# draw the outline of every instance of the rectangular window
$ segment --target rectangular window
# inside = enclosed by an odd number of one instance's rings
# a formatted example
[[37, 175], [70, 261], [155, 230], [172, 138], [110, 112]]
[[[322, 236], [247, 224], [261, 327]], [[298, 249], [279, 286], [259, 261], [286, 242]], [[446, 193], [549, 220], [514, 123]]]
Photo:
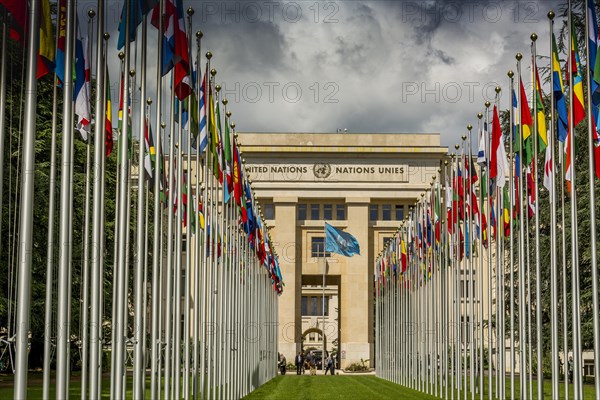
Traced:
[[372, 221], [377, 221], [379, 218], [379, 208], [377, 204], [371, 204], [369, 207], [369, 219]]
[[311, 299], [311, 309], [310, 307], [311, 314], [312, 316], [316, 316], [318, 311], [318, 298], [315, 296], [313, 296], [309, 299]]
[[265, 204], [264, 207], [264, 213], [265, 219], [270, 220], [274, 220], [275, 218], [275, 209], [274, 204]]
[[311, 240], [311, 255], [313, 258], [326, 257], [330, 257], [330, 253], [329, 252], [325, 252], [325, 238], [323, 237], [313, 237]]
[[325, 303], [325, 316], [329, 316], [329, 297], [327, 296], [324, 297]]
[[395, 220], [400, 221], [404, 219], [404, 206], [402, 205], [396, 205], [395, 208]]
[[298, 215], [297, 219], [300, 221], [303, 221], [307, 219], [307, 205], [305, 204], [298, 204], [298, 208], [297, 211]]
[[344, 204], [339, 204], [337, 205], [336, 206], [336, 219], [339, 220], [346, 220], [346, 205]]
[[308, 297], [306, 296], [302, 296], [301, 299], [301, 315], [303, 316], [307, 316], [308, 314]]
[[323, 207], [323, 219], [326, 220], [332, 220], [333, 218], [333, 205], [329, 204], [325, 204]]
[[311, 220], [319, 220], [320, 218], [320, 205], [318, 204], [311, 204], [310, 208]]
[[385, 221], [391, 221], [392, 218], [390, 217], [392, 216], [391, 212], [392, 208], [391, 205], [387, 204], [383, 204], [385, 205], [382, 205], [382, 220]]

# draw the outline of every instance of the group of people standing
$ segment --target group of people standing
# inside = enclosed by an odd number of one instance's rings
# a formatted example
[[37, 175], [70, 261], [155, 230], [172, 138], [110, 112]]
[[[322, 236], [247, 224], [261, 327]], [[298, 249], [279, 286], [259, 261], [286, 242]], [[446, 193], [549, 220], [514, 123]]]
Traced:
[[[305, 374], [304, 373], [307, 368], [310, 372], [310, 375], [316, 375], [317, 365], [317, 357], [312, 350], [306, 355], [302, 352], [298, 352], [295, 358], [296, 371], [297, 375]], [[329, 353], [325, 361], [325, 376], [329, 370], [331, 375], [335, 375], [335, 364], [334, 359]]]

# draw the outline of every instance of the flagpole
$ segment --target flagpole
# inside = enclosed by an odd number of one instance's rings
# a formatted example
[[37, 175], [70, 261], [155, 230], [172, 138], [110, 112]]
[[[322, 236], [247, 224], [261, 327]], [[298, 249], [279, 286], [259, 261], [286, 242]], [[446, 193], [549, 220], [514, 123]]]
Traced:
[[[570, 201], [571, 223], [571, 246], [572, 250], [571, 255], [572, 277], [572, 310], [574, 374], [574, 399], [578, 400], [582, 398], [581, 375], [581, 348], [579, 291], [579, 267], [578, 232], [576, 179], [575, 156], [576, 135], [573, 118], [574, 112], [574, 101], [569, 101], [569, 111], [571, 118], [569, 118], [569, 148], [571, 164], [571, 197]], [[569, 99], [573, 100], [573, 64], [571, 55], [573, 51], [571, 38], [568, 45], [569, 53], [568, 59], [569, 71]], [[571, 12], [571, 1], [569, 0], [568, 5], [568, 32], [571, 34], [572, 17]]]
[[[522, 199], [523, 193], [523, 170], [522, 166], [523, 162], [522, 118], [519, 118], [519, 211], [519, 227], [520, 231], [519, 235], [519, 283], [519, 302], [520, 306], [519, 319], [520, 332], [519, 336], [520, 348], [520, 362], [519, 366], [520, 388], [520, 398], [525, 400], [527, 396], [527, 380], [525, 354], [526, 345], [525, 340], [525, 320], [526, 316], [525, 299], [525, 233], [524, 224], [525, 212], [523, 208], [523, 203]], [[517, 74], [519, 83], [518, 100], [519, 111], [522, 107], [521, 103], [522, 101], [520, 88], [521, 82], [521, 64], [522, 54], [518, 52], [516, 56], [517, 62]]]
[[[491, 246], [491, 240], [490, 238], [487, 250], [487, 275], [488, 285], [487, 308], [487, 321], [488, 325], [487, 330], [488, 375], [488, 397], [491, 398], [492, 394], [493, 381], [492, 376], [492, 286], [493, 288], [492, 281]], [[486, 159], [487, 172], [485, 182], [488, 199], [492, 199], [492, 194], [490, 188], [490, 179], [489, 175], [490, 167], [490, 158]], [[486, 152], [491, 155], [491, 129], [486, 133], [485, 142]], [[485, 104], [486, 112], [485, 110], [487, 124], [489, 130], [489, 109], [492, 103], [486, 100]], [[492, 203], [488, 200], [488, 209]], [[490, 208], [490, 215], [491, 217], [492, 211]], [[492, 220], [490, 217], [490, 224], [491, 226]]]
[[[61, 186], [60, 211], [60, 223], [59, 238], [61, 245], [59, 253], [58, 290], [57, 323], [58, 328], [57, 341], [56, 398], [66, 398], [68, 390], [68, 348], [70, 328], [69, 323], [68, 294], [69, 290], [68, 285], [69, 277], [71, 245], [69, 241], [71, 226], [69, 215], [72, 203], [72, 183], [70, 179], [72, 140], [72, 110], [73, 106], [72, 95], [73, 80], [72, 75], [72, 64], [66, 62], [63, 86], [63, 120]], [[73, 38], [75, 10], [74, 1], [67, 1], [66, 45], [65, 60], [73, 60]], [[14, 397], [17, 398], [17, 390]]]
[[[587, 101], [588, 148], [589, 156], [588, 160], [589, 174], [589, 188], [590, 232], [590, 245], [591, 259], [592, 281], [592, 302], [594, 354], [594, 371], [600, 371], [600, 327], [598, 285], [597, 243], [596, 222], [595, 176], [595, 147], [599, 143], [594, 143], [593, 136], [597, 132], [593, 115], [591, 84], [591, 76], [593, 72], [590, 65], [590, 45], [589, 40], [586, 43], [586, 65], [587, 75], [586, 79]], [[600, 400], [600, 372], [595, 372], [595, 394], [596, 400]], [[590, 32], [589, 7], [586, 7], [586, 16], [585, 20], [586, 32]], [[592, 4], [595, 8], [595, 0]]]
[[[168, 187], [167, 206], [167, 254], [166, 267], [167, 271], [166, 278], [166, 306], [165, 304], [166, 315], [164, 320], [165, 326], [165, 347], [164, 390], [164, 397], [168, 399], [171, 395], [171, 377], [172, 355], [171, 347], [172, 345], [172, 323], [173, 315], [172, 311], [173, 291], [173, 224], [174, 214], [173, 210], [174, 202], [174, 164], [174, 152], [175, 142], [174, 121], [175, 93], [172, 88], [170, 92], [169, 132], [168, 180], [167, 187]], [[171, 71], [171, 81], [173, 81], [175, 71]]]
[[326, 222], [324, 221], [325, 244], [321, 258], [323, 264], [322, 285], [322, 339], [323, 349], [321, 359], [321, 365], [323, 373], [325, 370], [324, 365], [325, 367], [325, 301], [324, 303], [325, 295], [325, 279], [326, 261], [325, 257], [326, 245], [327, 241], [326, 240]]
[[532, 33], [530, 37], [531, 41], [532, 57], [533, 93], [533, 104], [535, 117], [533, 122], [534, 126], [534, 172], [533, 170], [535, 206], [534, 204], [535, 222], [535, 244], [536, 248], [535, 255], [536, 277], [536, 331], [537, 347], [536, 351], [537, 361], [537, 381], [538, 399], [542, 400], [543, 394], [543, 370], [542, 345], [541, 322], [541, 276], [540, 257], [539, 218], [539, 190], [538, 157], [538, 143], [539, 137], [537, 111], [537, 86], [540, 82], [537, 82], [537, 61], [536, 46], [537, 34]]
[[[516, 366], [514, 342], [515, 337], [514, 326], [514, 237], [515, 234], [513, 221], [514, 215], [514, 175], [515, 157], [513, 149], [514, 132], [515, 122], [514, 107], [509, 107], [510, 119], [509, 148], [510, 160], [509, 183], [509, 208], [509, 220], [510, 240], [509, 244], [510, 248], [510, 273], [509, 277], [510, 287], [509, 313], [510, 337], [510, 365], [511, 399], [515, 399], [515, 364]], [[510, 82], [510, 90], [511, 96], [514, 92], [514, 74], [512, 70], [509, 70], [508, 75]], [[512, 103], [512, 95], [511, 100]]]
[[161, 188], [163, 169], [161, 143], [164, 137], [164, 128], [162, 124], [162, 86], [163, 20], [164, 0], [159, 0], [159, 6], [160, 14], [157, 41], [157, 65], [156, 124], [155, 157], [154, 176], [153, 237], [152, 260], [152, 288], [151, 292], [152, 298], [151, 353], [151, 368], [150, 399], [157, 399], [160, 394], [160, 357], [162, 345], [160, 341], [161, 333], [159, 328], [161, 312], [161, 299], [159, 295], [159, 288], [161, 284], [160, 276], [162, 272], [162, 253], [160, 244], [162, 236], [161, 225], [163, 213], [160, 201], [160, 196]]
[[[53, 75], [53, 91], [51, 152], [50, 161], [49, 188], [48, 223], [47, 246], [46, 285], [45, 310], [44, 335], [44, 356], [43, 379], [43, 390], [42, 399], [47, 400], [50, 396], [50, 390], [52, 347], [51, 339], [52, 337], [53, 285], [54, 257], [55, 203], [56, 181], [56, 144], [58, 89], [58, 83], [56, 69]], [[6, 44], [6, 24], [3, 24], [2, 49], [2, 71], [0, 75], [0, 104], [6, 104], [5, 92], [6, 88]], [[4, 149], [4, 139], [5, 107], [0, 107], [0, 149]], [[2, 209], [3, 163], [4, 151], [0, 151], [0, 210]], [[0, 219], [0, 231], [1, 229], [1, 217]], [[60, 10], [56, 11], [59, 15]]]
[[[6, 12], [3, 13], [2, 32], [2, 41], [0, 45], [0, 52], [1, 56], [0, 65], [0, 104], [6, 104], [6, 74], [7, 66], [6, 45], [8, 32], [7, 25], [7, 17]], [[3, 210], [4, 167], [4, 160], [5, 124], [6, 107], [0, 107], [0, 149], [3, 149], [0, 152], [0, 210]], [[53, 111], [55, 111], [56, 98], [57, 94], [54, 88], [53, 101]], [[0, 218], [0, 231], [1, 233], [2, 222], [2, 218]], [[53, 83], [56, 89], [55, 83], [56, 79], [54, 74]], [[53, 122], [55, 118], [56, 112], [53, 112]], [[2, 239], [0, 236], [0, 250], [1, 248]], [[55, 146], [51, 147], [54, 151]], [[54, 130], [56, 129], [54, 121]], [[46, 339], [50, 337], [45, 335]], [[53, 164], [51, 164], [52, 169]]]
[[[200, 323], [201, 302], [200, 295], [200, 269], [201, 267], [200, 258], [205, 253], [201, 247], [201, 232], [200, 219], [199, 199], [201, 195], [200, 190], [199, 168], [201, 167], [200, 136], [202, 134], [198, 131], [198, 139], [196, 142], [196, 172], [195, 187], [196, 199], [194, 205], [196, 209], [196, 232], [195, 239], [194, 276], [194, 334], [193, 332], [194, 342], [193, 358], [194, 372], [192, 381], [193, 391], [193, 399], [198, 400], [199, 387], [198, 376], [200, 372], [199, 365]], [[196, 60], [197, 82], [195, 90], [198, 96], [200, 96], [200, 87], [202, 80], [201, 53], [201, 39], [203, 35], [201, 31], [196, 31], [196, 48], [197, 46]], [[202, 182], [202, 189], [204, 189], [205, 179]], [[198, 107], [200, 106], [200, 102], [198, 98]]]
[[[147, 17], [145, 14], [142, 19], [142, 35], [141, 44], [142, 48], [141, 57], [141, 79], [139, 121], [138, 175], [137, 216], [137, 228], [136, 265], [134, 273], [135, 285], [135, 308], [134, 339], [135, 347], [134, 351], [133, 376], [133, 397], [137, 399], [141, 399], [145, 392], [145, 382], [143, 378], [145, 367], [144, 351], [142, 337], [146, 333], [142, 331], [143, 324], [143, 320], [146, 316], [143, 307], [143, 295], [144, 285], [143, 272], [145, 265], [144, 261], [144, 256], [146, 252], [144, 238], [145, 229], [144, 222], [144, 212], [145, 170], [144, 164], [145, 144], [145, 130], [149, 128], [146, 116], [144, 100], [146, 97], [146, 71], [147, 57], [146, 53], [147, 41]], [[124, 110], [124, 113], [129, 113]]]
[[[558, 290], [557, 286], [558, 278], [556, 244], [556, 234], [557, 220], [555, 203], [556, 203], [555, 181], [554, 144], [555, 120], [554, 87], [554, 75], [551, 70], [550, 77], [551, 97], [550, 134], [547, 138], [551, 156], [550, 175], [550, 183], [551, 189], [549, 194], [549, 198], [551, 217], [550, 227], [551, 231], [550, 237], [551, 275], [551, 311], [551, 357], [552, 379], [552, 398], [559, 398], [559, 372], [558, 345]], [[549, 20], [550, 42], [550, 54], [552, 59], [553, 49], [553, 45], [552, 41], [555, 13], [551, 10], [547, 15]], [[549, 167], [545, 166], [545, 170]]]
[[[39, 39], [36, 31], [39, 25], [39, 0], [31, 0], [28, 18], [27, 63], [26, 78], [23, 142], [21, 205], [21, 213], [19, 225], [20, 238], [19, 249], [18, 292], [17, 303], [16, 360], [14, 400], [22, 399], [27, 397], [28, 343], [31, 307], [31, 280], [33, 217], [35, 160], [36, 112], [37, 80], [37, 55]], [[3, 47], [5, 46], [6, 26], [4, 26]], [[5, 75], [4, 61], [1, 75]]]

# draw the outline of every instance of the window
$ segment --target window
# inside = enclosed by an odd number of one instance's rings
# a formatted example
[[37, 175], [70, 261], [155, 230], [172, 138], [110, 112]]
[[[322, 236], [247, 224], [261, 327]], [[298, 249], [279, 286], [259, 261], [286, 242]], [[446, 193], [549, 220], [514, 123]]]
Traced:
[[317, 314], [318, 310], [318, 299], [316, 296], [312, 296], [311, 298], [310, 307], [311, 305], [310, 310], [311, 314], [309, 315], [315, 316], [319, 314]]
[[307, 205], [305, 204], [298, 204], [298, 214], [297, 219], [302, 221], [307, 219]]
[[327, 296], [324, 297], [325, 311], [325, 316], [329, 316], [329, 297]]
[[264, 207], [264, 213], [265, 219], [270, 220], [274, 220], [275, 218], [275, 209], [274, 204], [265, 204]]
[[398, 221], [400, 221], [404, 219], [404, 209], [403, 205], [396, 205], [395, 208], [395, 219]]
[[339, 204], [337, 205], [336, 206], [336, 219], [339, 220], [346, 220], [346, 205], [344, 204]]
[[371, 204], [369, 207], [369, 219], [372, 221], [377, 221], [379, 218], [378, 211], [378, 205], [374, 204]]
[[307, 316], [308, 314], [308, 297], [306, 296], [302, 296], [301, 299], [301, 315], [303, 316]]
[[330, 257], [330, 253], [329, 252], [325, 252], [325, 238], [323, 237], [313, 237], [311, 243], [311, 255], [313, 258], [324, 257]]
[[319, 204], [311, 204], [310, 211], [310, 219], [313, 220], [319, 220], [320, 218], [320, 208]]
[[326, 220], [332, 220], [333, 218], [333, 205], [329, 204], [325, 204], [323, 207], [323, 219]]
[[391, 212], [392, 208], [391, 205], [387, 204], [383, 204], [385, 205], [382, 205], [382, 220], [385, 221], [391, 221]]

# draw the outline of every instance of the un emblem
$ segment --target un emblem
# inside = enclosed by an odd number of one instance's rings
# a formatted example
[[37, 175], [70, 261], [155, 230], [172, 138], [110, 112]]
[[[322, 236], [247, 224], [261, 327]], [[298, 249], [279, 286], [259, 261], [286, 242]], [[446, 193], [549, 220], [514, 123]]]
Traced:
[[318, 164], [314, 164], [313, 169], [314, 174], [316, 178], [323, 179], [329, 177], [331, 173], [331, 166], [328, 164], [324, 164], [316, 163]]

